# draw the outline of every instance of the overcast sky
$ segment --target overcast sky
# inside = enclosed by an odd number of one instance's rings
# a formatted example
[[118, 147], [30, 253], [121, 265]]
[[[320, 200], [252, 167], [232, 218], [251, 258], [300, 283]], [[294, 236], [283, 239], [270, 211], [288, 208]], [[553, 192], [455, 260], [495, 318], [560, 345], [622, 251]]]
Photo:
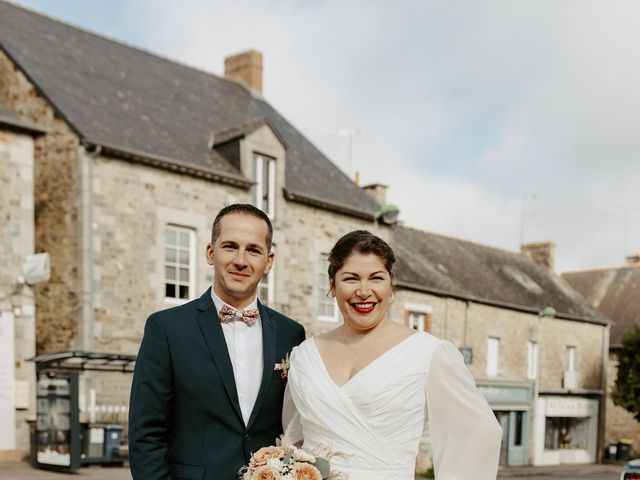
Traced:
[[[254, 47], [264, 53], [264, 94], [268, 100], [344, 171], [360, 171], [362, 182], [388, 184], [388, 200], [399, 207], [405, 225], [516, 251], [521, 242], [555, 241], [557, 271], [621, 265], [625, 256], [640, 249], [640, 1], [539, 0], [523, 1], [426, 1], [180, 0], [18, 0], [20, 4], [105, 35], [222, 76], [224, 56]], [[349, 161], [348, 137], [332, 131], [354, 130], [352, 156]]]

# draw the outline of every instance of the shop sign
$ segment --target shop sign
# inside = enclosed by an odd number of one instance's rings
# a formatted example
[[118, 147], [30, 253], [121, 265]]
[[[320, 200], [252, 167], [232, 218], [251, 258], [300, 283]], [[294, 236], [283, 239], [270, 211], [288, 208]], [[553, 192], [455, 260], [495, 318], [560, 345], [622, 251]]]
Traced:
[[489, 403], [505, 403], [530, 404], [530, 389], [527, 387], [516, 386], [512, 387], [505, 386], [479, 385], [478, 388]]
[[546, 397], [546, 404], [545, 415], [549, 417], [588, 417], [596, 415], [596, 402], [583, 398], [562, 398]]

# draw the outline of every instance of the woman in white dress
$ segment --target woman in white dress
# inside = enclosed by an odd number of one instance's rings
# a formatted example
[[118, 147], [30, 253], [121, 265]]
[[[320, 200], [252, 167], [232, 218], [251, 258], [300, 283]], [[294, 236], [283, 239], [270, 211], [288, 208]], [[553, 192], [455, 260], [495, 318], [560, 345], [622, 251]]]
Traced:
[[478, 391], [460, 353], [451, 343], [398, 324], [388, 319], [387, 310], [393, 299], [392, 287], [394, 255], [388, 244], [378, 237], [366, 231], [354, 231], [340, 238], [329, 255], [330, 288], [345, 321], [341, 326], [325, 334], [310, 338], [292, 351], [283, 411], [283, 426], [293, 441], [303, 441], [305, 450], [325, 445], [348, 455], [332, 458], [332, 468], [348, 474], [351, 480], [413, 480], [415, 460], [425, 421], [425, 409], [428, 418], [436, 480], [492, 480], [496, 478], [502, 430], [486, 401]]

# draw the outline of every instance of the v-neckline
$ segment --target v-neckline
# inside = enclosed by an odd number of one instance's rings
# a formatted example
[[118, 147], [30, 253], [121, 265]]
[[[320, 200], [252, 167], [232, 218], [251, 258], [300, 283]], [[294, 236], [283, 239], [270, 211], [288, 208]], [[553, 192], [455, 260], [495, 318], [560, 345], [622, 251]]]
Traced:
[[325, 373], [332, 384], [338, 389], [343, 389], [366, 370], [375, 364], [389, 353], [403, 345], [410, 339], [417, 335], [417, 331], [385, 351], [371, 361], [358, 371], [344, 383], [341, 385], [337, 384], [331, 375], [317, 345], [314, 337], [311, 338], [312, 344]]

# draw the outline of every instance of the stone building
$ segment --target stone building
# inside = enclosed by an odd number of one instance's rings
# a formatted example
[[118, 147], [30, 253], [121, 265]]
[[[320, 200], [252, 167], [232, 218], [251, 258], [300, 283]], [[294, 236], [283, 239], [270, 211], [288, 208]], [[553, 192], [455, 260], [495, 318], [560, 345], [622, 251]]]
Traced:
[[629, 257], [626, 265], [622, 267], [606, 268], [562, 273], [562, 277], [571, 284], [574, 289], [581, 293], [588, 302], [613, 320], [610, 337], [610, 345], [608, 355], [606, 418], [606, 426], [603, 440], [607, 443], [611, 442], [616, 443], [621, 439], [627, 439], [632, 441], [635, 452], [640, 453], [640, 423], [625, 409], [614, 404], [611, 398], [611, 393], [614, 387], [617, 376], [618, 355], [623, 335], [635, 325], [640, 325], [640, 253]]
[[44, 133], [41, 128], [5, 109], [0, 106], [0, 334], [0, 416], [0, 461], [20, 459], [22, 447], [28, 443], [28, 426], [25, 419], [34, 415], [35, 407], [34, 383], [35, 379], [33, 364], [27, 361], [35, 352], [35, 303], [31, 287], [26, 283], [24, 267], [25, 261], [35, 252], [33, 187], [34, 155], [34, 138]]
[[[460, 349], [479, 387], [489, 402], [503, 428], [504, 434], [500, 463], [504, 465], [544, 465], [596, 462], [598, 453], [606, 376], [604, 368], [608, 341], [608, 320], [585, 302], [566, 282], [553, 273], [553, 254], [529, 256], [532, 246], [522, 248], [526, 253], [516, 253], [404, 227], [393, 229], [392, 241], [398, 257], [397, 296], [392, 313], [395, 320], [451, 341]], [[540, 265], [532, 259], [547, 259]]]
[[[224, 78], [173, 62], [0, 1], [0, 106], [47, 130], [33, 144], [33, 197], [35, 244], [19, 246], [51, 254], [52, 279], [36, 288], [37, 351], [72, 350], [136, 353], [149, 313], [198, 297], [211, 283], [213, 273], [203, 260], [214, 214], [229, 202], [251, 202], [263, 209], [274, 220], [275, 268], [259, 287], [261, 300], [304, 324], [310, 335], [339, 325], [339, 311], [327, 291], [326, 255], [338, 236], [357, 228], [366, 228], [391, 241], [399, 257], [397, 296], [392, 309], [393, 319], [448, 339], [462, 349], [470, 369], [506, 430], [502, 462], [512, 464], [594, 461], [604, 379], [602, 354], [607, 342], [608, 323], [547, 268], [540, 266], [527, 256], [402, 227], [390, 228], [374, 218], [385, 202], [383, 185], [362, 189], [339, 170], [262, 97], [262, 56], [254, 50], [226, 59]], [[80, 404], [89, 419], [125, 423], [130, 379], [120, 374], [84, 375]], [[18, 448], [27, 449], [25, 436]]]
[[[338, 323], [337, 307], [327, 295], [326, 255], [338, 236], [356, 228], [367, 228], [388, 239], [388, 228], [373, 221], [379, 204], [342, 172], [285, 119], [262, 97], [262, 56], [253, 50], [226, 59], [224, 79], [116, 42], [0, 0], [0, 105], [10, 118], [17, 115], [47, 130], [33, 141], [26, 135], [10, 137], [24, 152], [12, 147], [22, 162], [33, 161], [33, 183], [28, 189], [20, 184], [19, 212], [31, 215], [29, 222], [11, 222], [9, 242], [22, 250], [6, 252], [16, 257], [35, 250], [51, 254], [51, 280], [35, 289], [38, 353], [65, 350], [136, 353], [146, 317], [153, 312], [200, 296], [212, 283], [212, 271], [203, 258], [214, 215], [221, 207], [234, 202], [252, 202], [269, 214], [274, 224], [275, 268], [259, 287], [263, 302], [302, 322], [310, 333], [331, 328]], [[130, 379], [122, 374], [86, 374], [81, 384], [80, 407], [90, 420], [125, 422]], [[22, 242], [21, 227], [36, 237]], [[27, 451], [26, 437], [21, 436], [20, 449]]]

